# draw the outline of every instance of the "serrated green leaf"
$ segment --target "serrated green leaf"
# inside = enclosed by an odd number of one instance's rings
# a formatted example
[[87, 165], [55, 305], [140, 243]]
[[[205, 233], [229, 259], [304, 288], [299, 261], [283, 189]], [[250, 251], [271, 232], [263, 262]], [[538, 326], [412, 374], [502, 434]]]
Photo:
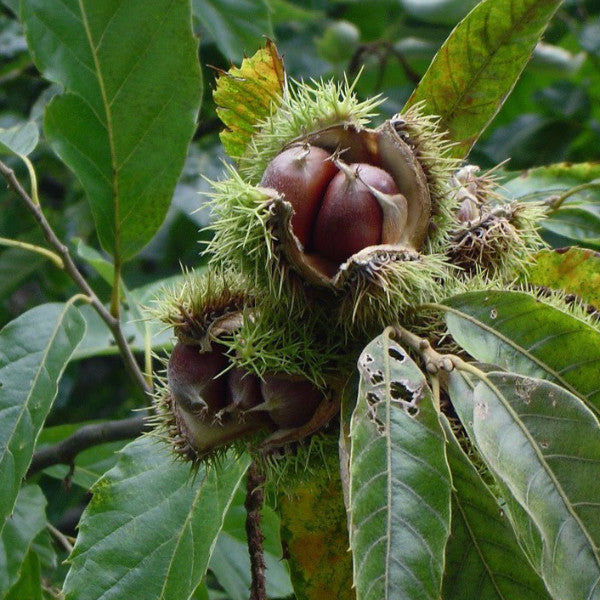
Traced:
[[105, 250], [119, 259], [130, 259], [153, 237], [164, 218], [185, 159], [187, 147], [194, 131], [201, 93], [201, 77], [197, 54], [197, 42], [191, 28], [191, 15], [188, 3], [153, 0], [141, 3], [112, 0], [100, 3], [89, 0], [68, 0], [58, 3], [41, 0], [22, 0], [21, 15], [34, 61], [45, 77], [64, 86], [65, 93], [54, 97], [46, 109], [44, 127], [50, 145], [79, 178], [88, 196], [100, 240]]
[[445, 454], [445, 437], [424, 376], [402, 347], [392, 341], [386, 332], [370, 343], [360, 356], [358, 364], [361, 377], [358, 400], [351, 422], [350, 497], [349, 501], [350, 539], [354, 565], [354, 581], [358, 600], [375, 600], [402, 598], [438, 600], [444, 565], [444, 551], [450, 527], [450, 476]]
[[554, 209], [540, 223], [542, 230], [559, 237], [558, 242], [562, 246], [574, 243], [596, 249], [600, 249], [600, 165], [593, 163], [561, 163], [532, 169], [520, 174], [509, 174], [503, 184], [507, 196], [523, 200], [540, 200], [553, 202], [565, 195], [558, 208]]
[[519, 545], [504, 511], [458, 443], [447, 422], [445, 422], [446, 436], [448, 440], [448, 459], [452, 475], [452, 528], [446, 551], [446, 567], [442, 591], [442, 600], [511, 600], [515, 598], [522, 600], [550, 600], [542, 581], [528, 562]]
[[[221, 531], [217, 539], [209, 567], [231, 600], [247, 600], [251, 582], [250, 562], [245, 525], [246, 517], [243, 494], [239, 493], [227, 514]], [[265, 537], [263, 544], [266, 572], [265, 571], [267, 598], [287, 598], [293, 594], [289, 576], [285, 563], [282, 559], [283, 555], [279, 533], [279, 520], [273, 510], [265, 505], [261, 513], [261, 531]]]
[[420, 102], [425, 102], [425, 112], [441, 116], [441, 128], [448, 130], [450, 139], [458, 143], [453, 150], [454, 155], [461, 158], [466, 156], [478, 137], [497, 113], [519, 77], [549, 21], [560, 4], [561, 0], [484, 0], [473, 9], [453, 31], [444, 43], [407, 103], [406, 108]]
[[36, 123], [29, 122], [22, 125], [18, 125], [7, 129], [0, 128], [0, 153], [11, 153], [22, 157], [30, 154], [35, 148], [39, 140], [39, 133]]
[[59, 303], [41, 305], [28, 311], [4, 327], [0, 332], [0, 479], [0, 530], [13, 505], [23, 478], [31, 460], [36, 440], [56, 395], [58, 382], [72, 354], [84, 335], [85, 323], [76, 307]]
[[42, 582], [40, 561], [36, 553], [31, 549], [23, 562], [19, 578], [4, 598], [7, 600], [42, 600]]
[[600, 390], [598, 374], [600, 367], [600, 332], [585, 322], [542, 301], [525, 293], [504, 291], [484, 291], [461, 294], [443, 302], [451, 309], [446, 315], [448, 329], [457, 342], [470, 354], [479, 361], [493, 364], [511, 371], [547, 379], [565, 387], [578, 395], [600, 414]]
[[[502, 482], [496, 481], [495, 485], [498, 489], [498, 493], [502, 500], [502, 506], [510, 521], [518, 543], [529, 559], [530, 563], [536, 572], [540, 573], [542, 542], [540, 534], [527, 513], [516, 501]], [[470, 439], [474, 440], [473, 424], [474, 390], [477, 379], [455, 368], [448, 376], [448, 389], [453, 407], [457, 414]]]
[[587, 304], [600, 308], [600, 254], [589, 249], [573, 247], [567, 249], [555, 250], [545, 250], [538, 252], [535, 256], [535, 262], [528, 268], [526, 279], [531, 284], [557, 290], [562, 290], [571, 294], [576, 294], [581, 300]]
[[540, 569], [546, 586], [554, 598], [568, 598], [572, 600], [590, 600], [600, 598], [600, 440], [599, 422], [578, 398], [566, 390], [550, 382], [509, 373], [488, 373], [486, 381], [477, 382], [474, 391], [473, 429], [475, 444], [487, 464], [529, 516], [541, 535], [542, 543]]
[[27, 485], [20, 489], [12, 514], [7, 520], [0, 536], [0, 598], [4, 598], [8, 591], [18, 582], [23, 568], [23, 564], [26, 559], [34, 539], [46, 527], [46, 516], [45, 512], [46, 500], [40, 488], [35, 485]]
[[271, 113], [273, 109], [279, 105], [285, 82], [283, 63], [272, 41], [267, 41], [265, 48], [259, 50], [252, 57], [244, 59], [239, 68], [233, 67], [218, 78], [213, 97], [217, 107], [217, 113], [227, 128], [219, 134], [226, 153], [235, 159], [243, 156], [257, 124]]
[[200, 469], [194, 477], [188, 463], [176, 462], [166, 446], [145, 436], [124, 447], [116, 466], [94, 486], [92, 500], [81, 518], [79, 536], [70, 560], [72, 565], [65, 582], [66, 600], [118, 599], [143, 600], [150, 598], [165, 600], [179, 600], [189, 597], [202, 579], [228, 507], [248, 465], [248, 458], [223, 459], [222, 468]]

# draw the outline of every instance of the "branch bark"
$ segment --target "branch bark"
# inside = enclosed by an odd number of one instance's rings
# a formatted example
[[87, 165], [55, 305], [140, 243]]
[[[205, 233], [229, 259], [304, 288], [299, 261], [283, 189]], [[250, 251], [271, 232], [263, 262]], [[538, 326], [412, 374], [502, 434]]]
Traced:
[[132, 439], [138, 436], [150, 427], [145, 416], [137, 416], [132, 418], [89, 425], [85, 425], [71, 435], [55, 445], [40, 448], [34, 453], [31, 464], [27, 473], [27, 478], [50, 466], [57, 464], [63, 464], [72, 465], [77, 454], [91, 447], [108, 442]]
[[123, 358], [125, 366], [133, 380], [145, 394], [150, 394], [152, 390], [137, 362], [131, 350], [123, 333], [119, 319], [112, 315], [105, 307], [79, 270], [72, 259], [69, 250], [58, 237], [47, 220], [40, 206], [36, 204], [19, 182], [12, 170], [0, 160], [0, 174], [7, 181], [8, 185], [24, 203], [40, 227], [49, 245], [55, 250], [62, 260], [64, 270], [89, 299], [91, 304], [108, 327], [112, 334]]
[[264, 493], [263, 488], [266, 477], [259, 470], [257, 464], [254, 460], [250, 465], [247, 476], [247, 492], [245, 506], [247, 512], [246, 523], [246, 529], [251, 565], [251, 574], [252, 580], [249, 600], [267, 600], [266, 590], [265, 567], [263, 544], [264, 538], [260, 524], [260, 513], [264, 499]]

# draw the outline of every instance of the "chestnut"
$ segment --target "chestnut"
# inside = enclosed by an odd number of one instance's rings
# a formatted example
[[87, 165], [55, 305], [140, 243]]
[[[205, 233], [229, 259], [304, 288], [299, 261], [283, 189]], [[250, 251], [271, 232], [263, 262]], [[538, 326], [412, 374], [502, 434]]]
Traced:
[[382, 243], [383, 210], [378, 199], [374, 195], [373, 190], [392, 196], [399, 192], [390, 174], [378, 167], [363, 163], [354, 163], [339, 171], [329, 183], [314, 225], [312, 247], [316, 253], [339, 264], [366, 247]]
[[208, 410], [212, 413], [216, 413], [224, 407], [226, 402], [225, 384], [226, 380], [221, 374], [227, 366], [227, 360], [221, 347], [217, 347], [208, 352], [201, 352], [199, 346], [178, 342], [173, 349], [168, 363], [167, 372], [168, 385], [175, 400], [185, 410], [189, 412], [203, 412]]
[[258, 406], [254, 410], [265, 410], [280, 429], [298, 428], [308, 422], [313, 416], [318, 406], [324, 398], [323, 392], [307, 379], [279, 374], [268, 374], [263, 377], [260, 386], [264, 403]]
[[330, 159], [330, 153], [321, 148], [307, 144], [291, 146], [279, 154], [269, 163], [263, 175], [260, 185], [264, 187], [269, 187], [284, 195], [286, 201], [291, 204], [294, 212], [292, 219], [292, 229], [302, 246], [306, 247], [310, 240], [312, 227], [324, 193], [327, 186], [336, 173], [338, 169]]
[[262, 402], [262, 398], [260, 388], [260, 381], [257, 376], [238, 367], [233, 367], [227, 374], [227, 387], [226, 391], [227, 397], [227, 406], [229, 410], [237, 410], [243, 413]]

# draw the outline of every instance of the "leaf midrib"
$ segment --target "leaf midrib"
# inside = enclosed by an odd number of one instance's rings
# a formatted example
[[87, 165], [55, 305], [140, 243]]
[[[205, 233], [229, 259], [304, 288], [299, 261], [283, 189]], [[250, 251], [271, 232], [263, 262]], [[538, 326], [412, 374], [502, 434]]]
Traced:
[[501, 332], [472, 316], [455, 308], [445, 305], [441, 305], [443, 310], [467, 321], [477, 327], [494, 336], [502, 342], [515, 350], [541, 369], [553, 377], [564, 387], [579, 398], [584, 401], [587, 399], [575, 389], [548, 365], [529, 352], [529, 351], [506, 336]]
[[[506, 41], [516, 36], [517, 32], [521, 32], [523, 28], [518, 26], [524, 22], [528, 25], [527, 16], [535, 10], [539, 4], [545, 4], [547, 0], [538, 0], [527, 9], [518, 22], [512, 21], [513, 27], [507, 30], [505, 34], [499, 38], [499, 42], [495, 46], [494, 51], [488, 53], [487, 58], [480, 67], [469, 79], [465, 84], [462, 91], [451, 105], [451, 110], [444, 110], [444, 121], [450, 121], [454, 119], [454, 115], [466, 96], [468, 92], [473, 86], [475, 81], [479, 80], [482, 73], [497, 56], [499, 50], [506, 45]], [[489, 17], [489, 9], [485, 16], [486, 24]], [[469, 35], [464, 37], [468, 39]], [[445, 51], [443, 47], [441, 51]]]
[[[486, 376], [486, 380], [481, 379], [477, 386], [482, 385], [489, 388], [496, 395], [505, 411], [506, 411], [526, 439], [536, 458], [541, 469], [551, 481], [565, 509], [578, 526], [586, 540], [599, 568], [600, 568], [600, 555], [599, 551], [579, 516], [572, 507], [572, 505], [561, 484], [547, 462], [535, 439], [525, 424], [521, 419], [519, 414], [515, 411], [509, 401], [495, 384]], [[529, 507], [524, 507], [529, 515]], [[502, 377], [504, 373], [496, 373]], [[593, 413], [590, 412], [593, 418]]]
[[[66, 315], [72, 305], [66, 304], [60, 314], [49, 338], [47, 343], [43, 349], [42, 358], [38, 367], [35, 372], [29, 391], [27, 395], [8, 439], [11, 440], [29, 405], [32, 396], [37, 387], [41, 373], [46, 369], [46, 360], [50, 350], [53, 346]], [[5, 447], [5, 452], [0, 455], [0, 459], [7, 452], [11, 452], [8, 442]]]
[[96, 47], [93, 40], [83, 0], [78, 0], [82, 21], [94, 63], [99, 87], [106, 118], [106, 126], [110, 153], [111, 167], [111, 186], [112, 192], [114, 213], [113, 220], [114, 242], [113, 255], [117, 263], [121, 253], [121, 236], [120, 209], [117, 162], [113, 130], [113, 124], [111, 106], [107, 97], [104, 79]]

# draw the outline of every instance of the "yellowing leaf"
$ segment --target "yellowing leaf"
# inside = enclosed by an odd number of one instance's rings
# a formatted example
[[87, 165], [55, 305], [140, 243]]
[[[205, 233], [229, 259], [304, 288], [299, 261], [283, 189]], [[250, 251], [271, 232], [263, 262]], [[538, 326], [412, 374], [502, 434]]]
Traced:
[[555, 289], [559, 289], [578, 295], [584, 302], [600, 308], [600, 253], [587, 249], [573, 247], [568, 249], [552, 250], [543, 250], [536, 255], [536, 262], [529, 270], [527, 279], [531, 283]]
[[351, 556], [348, 550], [348, 536], [346, 524], [346, 512], [338, 469], [335, 462], [337, 455], [328, 451], [326, 455], [327, 464], [313, 470], [310, 477], [303, 477], [285, 482], [285, 493], [280, 496], [279, 507], [283, 537], [287, 549], [294, 591], [298, 600], [324, 600], [332, 598], [339, 600], [354, 600], [356, 596], [352, 586], [352, 571]]
[[227, 128], [219, 134], [225, 150], [230, 157], [237, 158], [243, 156], [257, 123], [269, 115], [280, 102], [285, 83], [285, 74], [282, 60], [274, 43], [268, 40], [266, 46], [252, 56], [243, 60], [240, 68], [232, 67], [228, 72], [222, 71], [212, 95], [217, 106], [217, 114]]

